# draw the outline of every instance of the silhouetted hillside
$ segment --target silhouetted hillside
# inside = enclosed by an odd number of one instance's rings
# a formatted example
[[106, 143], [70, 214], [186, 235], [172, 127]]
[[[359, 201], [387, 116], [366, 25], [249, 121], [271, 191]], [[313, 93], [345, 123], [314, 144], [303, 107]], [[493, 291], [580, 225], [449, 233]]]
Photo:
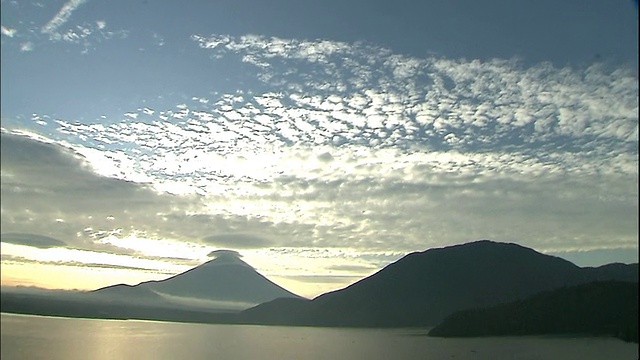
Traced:
[[[563, 259], [542, 254], [530, 249], [514, 244], [480, 241], [409, 254], [372, 275], [344, 289], [321, 295], [312, 300], [303, 299], [272, 283], [234, 255], [221, 257], [163, 281], [146, 282], [135, 286], [123, 285], [110, 286], [93, 292], [64, 297], [53, 297], [2, 293], [2, 311], [46, 315], [116, 318], [125, 318], [223, 323], [360, 327], [429, 327], [435, 325], [450, 315], [461, 310], [490, 307], [525, 299], [539, 293], [596, 281], [620, 280], [638, 282], [638, 265], [612, 264], [596, 268], [581, 268]], [[237, 313], [222, 305], [260, 301], [261, 295], [271, 300]], [[582, 297], [566, 295], [563, 301], [584, 307], [584, 311], [597, 311], [599, 305], [595, 303], [583, 303]], [[608, 288], [601, 288], [604, 297]]]
[[93, 295], [102, 296], [106, 299], [107, 293], [114, 300], [128, 299], [131, 300], [158, 301], [162, 299], [160, 295], [146, 288], [124, 284], [118, 284], [116, 285], [109, 286], [87, 293]]
[[615, 336], [626, 341], [638, 342], [638, 283], [606, 281], [584, 284], [562, 288], [538, 294], [524, 300], [486, 308], [459, 311], [451, 315], [430, 331], [429, 336], [457, 337], [472, 336], [503, 336], [557, 334], [570, 334]]
[[480, 241], [471, 243], [413, 253], [389, 265], [375, 274], [344, 289], [322, 295], [310, 301], [294, 301], [278, 299], [244, 311], [241, 315], [244, 322], [320, 326], [392, 327], [416, 326], [433, 326], [455, 311], [471, 308], [489, 306], [521, 299], [543, 291], [598, 280], [638, 279], [637, 266], [624, 265], [609, 267], [583, 269], [561, 258], [545, 255], [515, 244]]
[[638, 282], [638, 263], [630, 264], [612, 263], [597, 267], [590, 267], [582, 268], [588, 278], [593, 279], [593, 281], [605, 281], [613, 279], [630, 282]]

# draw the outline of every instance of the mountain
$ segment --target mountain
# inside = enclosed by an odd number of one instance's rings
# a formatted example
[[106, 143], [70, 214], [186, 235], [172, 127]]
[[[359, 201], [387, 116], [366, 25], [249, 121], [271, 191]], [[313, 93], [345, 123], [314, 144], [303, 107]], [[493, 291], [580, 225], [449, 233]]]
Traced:
[[594, 281], [604, 281], [613, 279], [630, 282], [638, 282], [638, 264], [636, 263], [631, 265], [619, 263], [612, 263], [596, 267], [588, 267], [582, 268], [588, 278]]
[[[520, 316], [524, 318], [547, 306], [558, 306], [553, 314], [560, 314], [575, 306], [578, 315], [572, 315], [559, 323], [561, 330], [581, 329], [569, 327], [581, 316], [594, 316], [591, 331], [597, 335], [601, 329], [611, 330], [610, 323], [597, 323], [600, 309], [608, 317], [620, 317], [612, 309], [631, 300], [637, 302], [638, 264], [611, 264], [594, 268], [582, 268], [560, 258], [543, 254], [519, 245], [484, 240], [470, 243], [412, 253], [344, 289], [321, 295], [312, 300], [302, 298], [276, 285], [258, 273], [231, 251], [218, 252], [215, 259], [166, 280], [145, 282], [134, 286], [120, 284], [77, 295], [61, 297], [3, 292], [0, 307], [5, 312], [99, 318], [140, 319], [218, 323], [352, 327], [433, 327], [458, 311], [479, 308], [491, 308], [499, 305], [517, 302], [523, 304]], [[597, 282], [618, 282], [636, 285], [635, 297], [625, 295], [627, 290], [604, 286], [576, 290], [580, 296], [572, 292], [572, 286]], [[618, 337], [633, 339], [634, 330], [615, 323]], [[561, 289], [570, 289], [557, 295], [544, 295], [530, 306], [525, 300], [535, 295]], [[596, 299], [599, 290], [605, 302], [585, 301], [584, 296]], [[494, 318], [499, 324], [501, 309]], [[545, 304], [545, 296], [552, 300]]]
[[278, 299], [243, 311], [240, 315], [243, 322], [269, 324], [321, 326], [378, 327], [433, 326], [454, 312], [465, 309], [490, 306], [526, 298], [540, 292], [598, 280], [629, 280], [638, 281], [638, 265], [619, 265], [596, 268], [581, 268], [561, 258], [545, 255], [520, 245], [484, 240], [470, 243], [409, 254], [369, 277], [361, 280], [344, 289], [321, 295], [312, 300], [296, 299]]
[[110, 297], [124, 301], [147, 300], [151, 304], [158, 300], [171, 304], [186, 307], [213, 310], [228, 310], [233, 309], [240, 310], [279, 298], [300, 298], [299, 296], [277, 285], [259, 273], [252, 267], [241, 259], [237, 252], [226, 250], [219, 250], [214, 253], [215, 258], [201, 265], [187, 271], [164, 280], [144, 282], [134, 286], [120, 284], [99, 289], [92, 293], [103, 298]]
[[638, 283], [609, 281], [584, 284], [562, 288], [538, 294], [523, 300], [486, 308], [464, 310], [452, 314], [429, 332], [429, 336], [454, 337], [477, 336], [505, 336], [555, 334], [574, 334], [614, 336], [626, 341], [638, 342]]
[[120, 319], [135, 319], [211, 323], [237, 323], [236, 312], [280, 297], [296, 299], [300, 297], [273, 283], [242, 260], [236, 251], [218, 250], [210, 254], [214, 259], [187, 271], [164, 280], [144, 282], [133, 286], [124, 284], [114, 285], [87, 292], [73, 291], [27, 291], [3, 289], [0, 304], [0, 309], [4, 312], [28, 314], [73, 317]]

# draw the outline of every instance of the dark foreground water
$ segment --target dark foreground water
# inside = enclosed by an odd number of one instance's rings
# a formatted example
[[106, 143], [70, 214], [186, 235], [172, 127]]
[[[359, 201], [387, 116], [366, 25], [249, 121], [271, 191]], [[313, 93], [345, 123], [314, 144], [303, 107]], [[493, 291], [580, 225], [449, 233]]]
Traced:
[[541, 337], [445, 339], [425, 337], [423, 332], [412, 330], [345, 329], [232, 325], [215, 325], [141, 321], [77, 319], [18, 315], [1, 313], [1, 359], [136, 359], [332, 359], [499, 359], [602, 359], [611, 360], [638, 359], [638, 346], [613, 339], [597, 338], [563, 338]]

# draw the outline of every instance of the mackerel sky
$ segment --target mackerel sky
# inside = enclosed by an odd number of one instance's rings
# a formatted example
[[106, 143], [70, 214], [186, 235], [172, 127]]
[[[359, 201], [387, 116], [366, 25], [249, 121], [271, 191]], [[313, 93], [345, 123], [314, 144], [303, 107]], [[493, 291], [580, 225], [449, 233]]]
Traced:
[[[308, 296], [351, 283], [409, 252], [482, 239], [517, 243], [585, 265], [638, 261], [638, 9], [633, 1], [199, 1], [2, 1], [1, 166], [2, 285], [81, 288], [160, 277], [200, 264], [212, 250], [233, 248], [264, 274], [281, 280], [288, 288]], [[27, 269], [85, 271], [76, 284], [59, 282]]]

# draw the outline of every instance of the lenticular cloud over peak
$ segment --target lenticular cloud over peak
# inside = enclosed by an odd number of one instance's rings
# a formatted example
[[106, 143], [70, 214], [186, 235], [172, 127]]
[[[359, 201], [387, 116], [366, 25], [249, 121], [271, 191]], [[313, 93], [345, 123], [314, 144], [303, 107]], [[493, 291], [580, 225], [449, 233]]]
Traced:
[[232, 250], [220, 249], [222, 250], [215, 250], [209, 253], [208, 257], [213, 258], [206, 263], [207, 266], [216, 265], [231, 265], [229, 264], [246, 266], [252, 268], [253, 267], [242, 260], [242, 256], [239, 252]]
[[209, 253], [207, 256], [212, 258], [215, 259], [239, 259], [243, 256], [238, 252], [233, 250], [220, 249], [222, 250], [215, 250]]

